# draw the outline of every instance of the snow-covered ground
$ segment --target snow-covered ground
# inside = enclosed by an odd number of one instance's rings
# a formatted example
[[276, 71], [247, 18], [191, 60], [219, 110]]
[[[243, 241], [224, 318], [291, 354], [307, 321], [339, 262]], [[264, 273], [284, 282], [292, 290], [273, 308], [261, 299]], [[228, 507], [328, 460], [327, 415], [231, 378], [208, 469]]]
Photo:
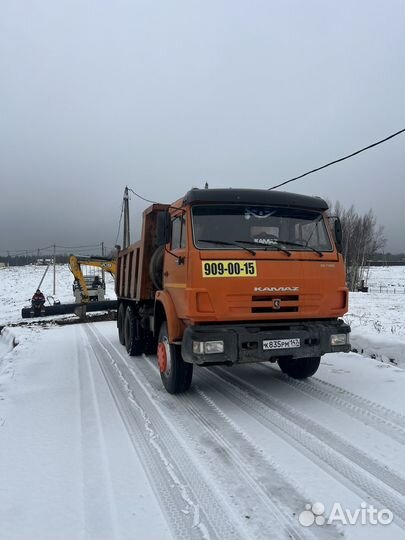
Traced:
[[[30, 305], [30, 301], [42, 278], [46, 268], [47, 267], [41, 266], [28, 265], [20, 267], [8, 267], [0, 269], [0, 326], [21, 321], [21, 312], [22, 308]], [[63, 303], [74, 303], [74, 298], [72, 288], [74, 278], [67, 265], [56, 265], [55, 280], [55, 299], [59, 300]], [[46, 304], [52, 303], [54, 278], [53, 267], [50, 267], [45, 276], [41, 289], [45, 296], [50, 298]], [[115, 299], [114, 282], [110, 274], [105, 273], [106, 289], [106, 299]]]
[[[372, 292], [351, 294], [348, 318], [353, 324], [353, 341], [359, 351], [362, 338], [375, 357], [354, 353], [325, 355], [317, 375], [303, 382], [286, 378], [274, 365], [258, 364], [228, 368], [196, 369], [190, 393], [172, 397], [163, 390], [154, 357], [129, 357], [119, 343], [114, 322], [58, 327], [4, 328], [0, 340], [0, 540], [144, 539], [149, 540], [180, 539], [310, 539], [399, 540], [404, 537], [405, 515], [405, 476], [403, 470], [405, 427], [403, 389], [405, 370], [389, 361], [392, 357], [398, 362], [405, 346], [403, 326], [405, 306], [402, 295]], [[37, 274], [32, 280], [33, 288], [21, 282], [24, 269], [7, 274], [0, 273], [0, 325], [19, 320], [21, 307], [2, 300], [5, 295], [11, 300], [13, 287], [28, 291], [37, 286]], [[394, 520], [389, 524], [370, 524], [369, 507], [392, 510]], [[377, 269], [369, 280], [404, 280], [404, 268]], [[348, 511], [359, 514], [356, 524], [341, 523], [349, 518]], [[341, 508], [340, 519], [326, 524], [336, 508]], [[12, 276], [13, 285], [7, 284], [3, 276]], [[70, 292], [71, 279], [67, 279], [66, 289]], [[389, 511], [379, 515], [390, 519]]]
[[351, 338], [352, 347], [358, 351], [381, 360], [405, 366], [405, 265], [396, 267], [372, 267], [369, 273], [367, 283], [369, 287], [369, 293], [350, 293], [349, 310], [345, 317], [346, 322], [350, 324], [352, 329]]

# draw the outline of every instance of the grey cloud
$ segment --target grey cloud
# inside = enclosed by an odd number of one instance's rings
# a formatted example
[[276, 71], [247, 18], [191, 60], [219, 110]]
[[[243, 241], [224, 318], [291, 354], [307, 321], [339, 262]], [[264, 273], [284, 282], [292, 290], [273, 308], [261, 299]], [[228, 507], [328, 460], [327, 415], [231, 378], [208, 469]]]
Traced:
[[[50, 243], [73, 244], [115, 241], [123, 188], [127, 184], [149, 198], [171, 203], [193, 185], [268, 187], [379, 139], [404, 126], [404, 5], [399, 1], [384, 3], [374, 0], [320, 2], [314, 0], [273, 3], [265, 1], [145, 2], [124, 0], [91, 2], [43, 0], [39, 2], [4, 0], [0, 5], [0, 250], [31, 248]], [[362, 155], [288, 186], [287, 190], [320, 195], [365, 212], [372, 207], [388, 238], [387, 250], [404, 250], [404, 137], [400, 137]], [[146, 203], [132, 200], [134, 235]]]

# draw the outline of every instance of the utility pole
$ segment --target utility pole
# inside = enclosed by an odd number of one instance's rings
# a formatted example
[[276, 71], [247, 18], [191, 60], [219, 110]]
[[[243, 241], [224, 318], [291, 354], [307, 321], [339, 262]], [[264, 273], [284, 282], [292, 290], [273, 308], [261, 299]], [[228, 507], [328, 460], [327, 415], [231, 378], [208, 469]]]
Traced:
[[53, 295], [57, 294], [56, 293], [56, 246], [54, 243], [53, 248], [53, 271], [54, 269], [53, 276]]
[[[101, 254], [103, 258], [104, 256], [104, 243], [102, 240], [101, 245]], [[102, 282], [105, 283], [105, 271], [103, 267], [102, 268]]]
[[125, 187], [124, 196], [124, 216], [123, 239], [123, 249], [126, 249], [130, 244], [130, 233], [129, 210], [129, 200], [128, 187]]

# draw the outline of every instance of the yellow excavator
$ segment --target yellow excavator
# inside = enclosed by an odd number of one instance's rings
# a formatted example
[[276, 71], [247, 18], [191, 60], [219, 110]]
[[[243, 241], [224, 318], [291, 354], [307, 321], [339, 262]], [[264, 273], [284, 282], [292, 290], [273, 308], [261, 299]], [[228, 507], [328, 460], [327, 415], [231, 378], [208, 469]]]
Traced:
[[[80, 257], [73, 255], [69, 255], [69, 267], [74, 277], [73, 290], [75, 298], [75, 303], [63, 304], [54, 301], [51, 305], [42, 306], [41, 316], [60, 315], [74, 313], [85, 321], [87, 312], [95, 312], [116, 310], [117, 301], [105, 299], [105, 287], [104, 272], [110, 273], [115, 280], [116, 270], [116, 260], [102, 257]], [[28, 318], [36, 316], [31, 307], [24, 307], [21, 312], [23, 318]], [[83, 273], [84, 266], [89, 267], [98, 268], [101, 272], [101, 278], [96, 272], [90, 273]]]
[[[74, 255], [69, 255], [69, 267], [74, 277], [73, 290], [76, 303], [81, 304], [85, 304], [96, 301], [100, 302], [104, 301], [105, 291], [105, 281], [103, 278], [104, 272], [109, 272], [115, 279], [116, 271], [116, 260], [102, 257], [78, 257]], [[83, 274], [82, 266], [97, 268], [102, 271], [102, 278], [97, 274]]]

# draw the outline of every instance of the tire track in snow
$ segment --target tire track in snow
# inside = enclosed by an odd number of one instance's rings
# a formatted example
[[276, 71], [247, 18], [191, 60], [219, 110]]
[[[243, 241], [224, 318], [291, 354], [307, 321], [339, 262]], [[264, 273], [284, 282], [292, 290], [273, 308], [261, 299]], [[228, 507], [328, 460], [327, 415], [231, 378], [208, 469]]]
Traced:
[[105, 338], [90, 324], [86, 329], [90, 343], [125, 426], [149, 477], [151, 485], [155, 492], [176, 539], [215, 539], [219, 540], [228, 539], [242, 540], [241, 532], [229, 519], [227, 509], [217, 501], [217, 497], [190, 459], [187, 453], [177, 440], [175, 435], [159, 413], [151, 397], [138, 381], [131, 377], [131, 386], [128, 381], [130, 373], [119, 354], [107, 345]]
[[380, 404], [362, 397], [338, 386], [315, 377], [312, 378], [318, 384], [336, 395], [342, 396], [343, 395], [347, 401], [365, 408], [367, 408], [377, 416], [379, 416], [397, 425], [402, 428], [405, 428], [405, 417], [399, 413], [388, 408]]
[[[312, 377], [312, 379], [316, 384], [329, 390], [333, 395], [344, 396], [347, 401], [364, 408], [368, 409], [376, 415], [405, 429], [405, 417], [399, 413], [388, 408], [380, 404], [360, 396], [338, 386], [320, 379], [316, 377]], [[269, 366], [269, 368], [274, 369]]]
[[[138, 362], [131, 370], [134, 377], [143, 376], [147, 385], [156, 393], [156, 399], [161, 401], [163, 407], [170, 405], [171, 416], [175, 418], [177, 429], [181, 428], [185, 437], [196, 447], [201, 443], [193, 435], [198, 428], [203, 433], [204, 450], [213, 454], [211, 469], [213, 475], [226, 485], [226, 492], [234, 492], [235, 471], [238, 480], [243, 480], [243, 492], [246, 500], [251, 492], [255, 500], [257, 513], [259, 501], [263, 508], [262, 513], [265, 514], [267, 508], [268, 516], [273, 515], [288, 531], [291, 538], [301, 540], [309, 537], [328, 540], [341, 539], [343, 534], [333, 526], [310, 530], [302, 529], [294, 515], [298, 509], [304, 508], [309, 499], [297, 490], [280, 472], [275, 465], [260, 449], [241, 428], [234, 423], [200, 388], [196, 387], [191, 392], [176, 396], [176, 400], [182, 407], [174, 406], [172, 402], [166, 403], [166, 393], [162, 395], [160, 376], [157, 366], [152, 363], [148, 357], [144, 357], [146, 362]], [[226, 460], [232, 475], [224, 479], [223, 465], [218, 459], [218, 453]], [[274, 528], [267, 533], [274, 535]]]
[[[221, 392], [232, 401], [270, 430], [276, 428], [283, 438], [288, 437], [299, 451], [303, 448], [319, 458], [325, 465], [328, 471], [335, 471], [374, 500], [382, 508], [387, 507], [393, 511], [397, 521], [403, 526], [405, 519], [403, 484], [404, 480], [393, 471], [387, 470], [379, 463], [366, 454], [313, 421], [295, 409], [275, 398], [269, 396], [237, 376], [228, 372], [221, 368], [208, 369], [203, 376], [210, 385], [213, 378], [222, 382]], [[375, 465], [379, 478], [376, 474]]]
[[[193, 442], [195, 447], [201, 448], [201, 441], [193, 440], [193, 433], [200, 431], [202, 426], [198, 426], [192, 418], [187, 408], [181, 408], [174, 423], [171, 418], [175, 415], [176, 403], [180, 402], [183, 396], [169, 396], [162, 388], [159, 375], [153, 371], [152, 378], [154, 385], [140, 368], [144, 365], [147, 366], [147, 360], [143, 360], [135, 365], [131, 366], [136, 360], [129, 357], [107, 339], [100, 336], [108, 351], [120, 364], [120, 368], [124, 373], [128, 385], [133, 388], [140, 384], [153, 399], [154, 405], [167, 423], [167, 428], [179, 435], [183, 424], [183, 435], [178, 439], [178, 443], [184, 444], [187, 439]], [[303, 531], [301, 526], [294, 530], [290, 514], [287, 519], [276, 510], [275, 519], [271, 520], [271, 515], [276, 509], [266, 495], [266, 505], [262, 513], [265, 517], [260, 528], [253, 535], [253, 527], [256, 520], [250, 520], [243, 537], [248, 538], [266, 538], [270, 535], [275, 538], [293, 538], [297, 540], [314, 538], [318, 539], [325, 538], [324, 533], [314, 535], [313, 531]], [[243, 493], [243, 500], [248, 499], [246, 492], [250, 490], [250, 498], [253, 503], [253, 507], [248, 513], [255, 515], [263, 505], [257, 492], [259, 486], [251, 481], [250, 477], [246, 477], [243, 485], [227, 484], [224, 496], [232, 498], [234, 492]], [[205, 475], [208, 467], [213, 468], [217, 467], [218, 477], [224, 472], [224, 464], [230, 466], [225, 462], [228, 457], [226, 448], [218, 446], [217, 442], [212, 438], [213, 445], [219, 452], [213, 454], [213, 461], [204, 464], [201, 470], [201, 474]], [[237, 508], [238, 514], [232, 506], [236, 527], [240, 528], [241, 517], [245, 515], [245, 507], [241, 510]], [[334, 528], [330, 528], [328, 538], [341, 537], [341, 535], [333, 535]], [[235, 478], [235, 470], [232, 466], [232, 475], [225, 478], [225, 482]], [[218, 479], [214, 474], [214, 490], [218, 491]], [[185, 417], [189, 417], [192, 421], [184, 425]], [[201, 468], [201, 459], [197, 460], [197, 467]], [[262, 528], [269, 527], [265, 533]], [[304, 507], [306, 501], [298, 507]], [[190, 449], [190, 443], [185, 448]], [[151, 367], [149, 363], [148, 373]]]
[[247, 389], [248, 393], [254, 392], [254, 397], [273, 408], [276, 407], [283, 414], [291, 420], [298, 419], [301, 426], [305, 426], [307, 431], [321, 440], [328, 440], [329, 446], [368, 472], [399, 493], [405, 495], [405, 479], [388, 467], [364, 452], [346, 440], [329, 429], [316, 422], [286, 403], [277, 398], [268, 396], [263, 390], [257, 388], [236, 375], [228, 373], [224, 369], [220, 369], [221, 374], [228, 375], [240, 383], [240, 388]]
[[[403, 445], [405, 445], [405, 431], [396, 420], [398, 420], [398, 414], [377, 404], [364, 399], [333, 385], [334, 389], [329, 389], [329, 383], [319, 384], [324, 382], [318, 379], [302, 380], [296, 380], [291, 378], [270, 366], [259, 364], [254, 369], [265, 370], [270, 370], [274, 379], [276, 379], [289, 386], [297, 389], [308, 396], [313, 397], [338, 409], [354, 418], [384, 434]], [[373, 403], [370, 408], [369, 403]]]
[[[80, 416], [79, 426], [80, 431], [83, 485], [83, 494], [81, 503], [83, 510], [83, 520], [85, 533], [91, 537], [95, 537], [101, 534], [106, 535], [114, 539], [118, 538], [118, 531], [116, 507], [116, 499], [114, 495], [106, 443], [102, 420], [100, 412], [100, 405], [97, 393], [97, 385], [95, 380], [94, 365], [91, 361], [88, 342], [84, 337], [83, 331], [74, 328], [75, 335], [81, 334], [76, 342], [78, 363], [77, 370], [79, 393], [79, 400], [78, 409]], [[87, 480], [97, 478], [96, 482]]]
[[[265, 392], [259, 392], [257, 397], [257, 388], [246, 383], [237, 377], [222, 369], [200, 370], [202, 380], [206, 380], [210, 387], [215, 389], [272, 432], [276, 432], [290, 444], [303, 454], [312, 458], [314, 455], [321, 459], [316, 461], [317, 465], [331, 475], [335, 477], [370, 502], [376, 503], [377, 508], [389, 508], [393, 511], [395, 516], [394, 520], [399, 526], [404, 526], [403, 494], [388, 486], [391, 473], [391, 481], [403, 483], [403, 479], [393, 471], [382, 470], [384, 479], [378, 479], [375, 475], [373, 470], [364, 469], [363, 464], [353, 462], [346, 446], [346, 455], [340, 454], [338, 450], [329, 447], [329, 440], [324, 441], [323, 435], [318, 432], [322, 427], [300, 413], [294, 408], [286, 406], [292, 415], [286, 414], [286, 410], [280, 410], [279, 405], [285, 403], [269, 398]], [[370, 456], [353, 447], [357, 451], [368, 460], [372, 460], [372, 468], [383, 466]], [[112, 342], [108, 344], [127, 362], [129, 358], [121, 354]], [[315, 433], [307, 433], [308, 421], [316, 428]], [[341, 439], [340, 443], [345, 448], [346, 441]], [[233, 377], [233, 381], [226, 380], [227, 376]], [[271, 405], [265, 402], [266, 399], [272, 401]], [[135, 365], [136, 374], [140, 364]], [[247, 388], [243, 388], [242, 384], [247, 384]]]

